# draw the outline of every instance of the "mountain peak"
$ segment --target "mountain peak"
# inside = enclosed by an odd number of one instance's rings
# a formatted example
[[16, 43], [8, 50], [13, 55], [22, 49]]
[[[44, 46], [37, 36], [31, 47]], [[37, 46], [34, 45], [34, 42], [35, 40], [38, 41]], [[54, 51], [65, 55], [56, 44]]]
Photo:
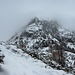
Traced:
[[35, 24], [39, 23], [40, 19], [39, 21], [39, 18], [35, 17], [32, 19], [31, 20], [28, 24], [29, 25], [33, 23], [37, 23]]

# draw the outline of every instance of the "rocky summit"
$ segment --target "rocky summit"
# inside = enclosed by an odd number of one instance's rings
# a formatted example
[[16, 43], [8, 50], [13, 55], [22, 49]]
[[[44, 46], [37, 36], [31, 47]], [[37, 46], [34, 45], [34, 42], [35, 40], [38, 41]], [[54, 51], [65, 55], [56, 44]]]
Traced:
[[27, 54], [32, 56], [33, 58], [38, 59], [42, 61], [49, 66], [50, 66], [55, 69], [67, 71], [66, 72], [74, 73], [73, 74], [75, 73], [75, 32], [72, 31], [72, 32], [66, 29], [62, 28], [60, 24], [55, 20], [50, 20], [50, 21], [42, 19], [38, 19], [36, 16], [35, 18], [31, 19], [29, 23], [18, 32], [9, 39], [6, 43], [6, 45], [14, 45], [19, 49], [21, 49], [24, 53], [28, 53]]

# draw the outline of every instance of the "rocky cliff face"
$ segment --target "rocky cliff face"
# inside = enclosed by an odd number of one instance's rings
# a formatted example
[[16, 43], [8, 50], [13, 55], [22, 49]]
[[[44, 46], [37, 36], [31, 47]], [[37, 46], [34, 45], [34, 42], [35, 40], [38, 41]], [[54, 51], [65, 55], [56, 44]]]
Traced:
[[8, 40], [6, 44], [13, 44], [17, 46], [17, 48], [21, 48], [22, 50], [30, 55], [35, 58], [37, 58], [41, 60], [47, 64], [55, 68], [60, 69], [64, 69], [66, 71], [72, 72], [74, 68], [75, 64], [75, 53], [74, 55], [75, 51], [75, 32], [70, 32], [70, 31], [63, 28], [61, 28], [61, 27], [58, 23], [57, 21], [53, 20], [49, 21], [45, 20], [39, 20], [39, 19], [35, 17], [35, 18], [31, 20], [25, 28], [18, 33], [15, 34], [12, 38]]

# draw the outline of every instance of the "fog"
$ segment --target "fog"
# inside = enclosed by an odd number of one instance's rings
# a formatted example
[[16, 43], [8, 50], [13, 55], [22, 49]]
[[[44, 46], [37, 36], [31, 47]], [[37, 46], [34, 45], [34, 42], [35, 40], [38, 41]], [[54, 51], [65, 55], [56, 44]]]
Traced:
[[25, 26], [31, 18], [36, 17], [44, 19], [48, 19], [48, 20], [52, 19], [56, 19], [63, 27], [68, 29], [70, 30], [74, 30], [75, 28], [75, 0], [0, 0], [0, 41], [2, 40], [6, 41], [7, 40], [17, 31], [23, 26]]

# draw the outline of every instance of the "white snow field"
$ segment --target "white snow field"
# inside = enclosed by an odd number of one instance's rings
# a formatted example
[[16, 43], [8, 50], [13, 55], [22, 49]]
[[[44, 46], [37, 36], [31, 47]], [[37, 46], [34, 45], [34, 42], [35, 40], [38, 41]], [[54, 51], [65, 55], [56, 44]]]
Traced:
[[[46, 68], [46, 64], [45, 64], [41, 61], [33, 58], [27, 54], [22, 52], [22, 50], [16, 48], [16, 47], [12, 45], [5, 47], [7, 46], [4, 46], [0, 45], [0, 50], [1, 48], [2, 52], [5, 56], [4, 60], [4, 64], [1, 64], [2, 68], [9, 73], [7, 74], [10, 75], [70, 75], [72, 74], [68, 74], [61, 70], [55, 70], [50, 67], [47, 66]], [[8, 51], [7, 47], [10, 47]], [[14, 51], [15, 49], [15, 53]], [[1, 71], [0, 74], [1, 75]]]

